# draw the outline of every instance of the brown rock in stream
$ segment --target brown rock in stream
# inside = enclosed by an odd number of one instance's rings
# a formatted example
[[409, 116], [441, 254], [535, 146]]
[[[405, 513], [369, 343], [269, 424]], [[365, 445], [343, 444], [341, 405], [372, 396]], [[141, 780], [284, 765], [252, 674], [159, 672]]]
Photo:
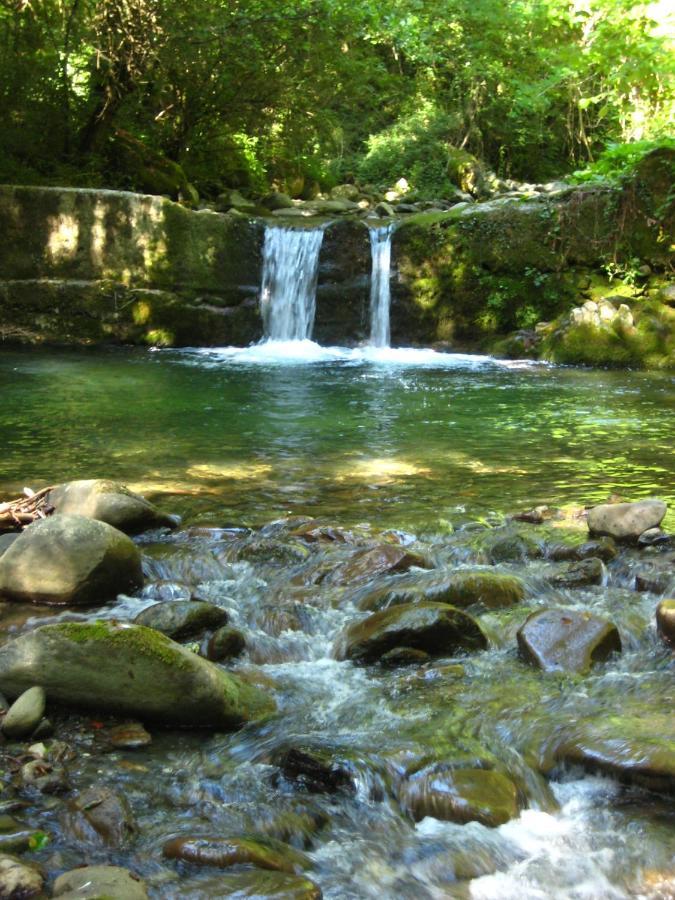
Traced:
[[614, 624], [589, 613], [568, 609], [549, 609], [533, 613], [519, 630], [517, 636], [520, 651], [524, 658], [548, 672], [558, 671], [576, 673], [586, 673], [594, 663], [605, 660], [612, 652], [620, 652], [622, 648], [619, 633]]
[[382, 574], [403, 572], [408, 571], [411, 567], [430, 568], [429, 563], [420, 555], [409, 551], [397, 544], [383, 544], [373, 548], [356, 552], [351, 558], [336, 568], [328, 577], [329, 581], [336, 584], [350, 584], [366, 580]]
[[656, 612], [656, 618], [657, 628], [659, 633], [665, 642], [675, 649], [675, 599], [664, 599], [658, 606]]
[[130, 806], [126, 798], [106, 787], [93, 787], [84, 791], [69, 803], [66, 819], [68, 829], [80, 840], [90, 842], [99, 843], [118, 848], [126, 845], [136, 836], [138, 829]]
[[222, 868], [243, 864], [297, 875], [306, 869], [312, 868], [312, 862], [305, 854], [280, 841], [264, 837], [258, 839], [250, 836], [222, 837], [212, 836], [187, 836], [174, 838], [163, 846], [163, 855], [170, 859], [177, 859], [199, 865], [216, 866]]
[[475, 821], [490, 827], [496, 827], [517, 816], [519, 812], [517, 788], [511, 780], [499, 772], [482, 769], [457, 769], [453, 771], [424, 773], [405, 782], [400, 791], [400, 802], [418, 822], [427, 815], [444, 821], [463, 823]]

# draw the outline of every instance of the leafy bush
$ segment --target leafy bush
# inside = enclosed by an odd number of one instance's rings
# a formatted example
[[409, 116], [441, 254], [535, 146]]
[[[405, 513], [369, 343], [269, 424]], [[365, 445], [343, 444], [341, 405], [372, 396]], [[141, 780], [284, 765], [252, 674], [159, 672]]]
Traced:
[[658, 140], [644, 140], [627, 143], [610, 143], [598, 159], [581, 170], [576, 170], [568, 179], [577, 183], [584, 183], [596, 181], [616, 181], [630, 175], [635, 166], [649, 153], [656, 149], [664, 147], [675, 150], [675, 138], [662, 138]]

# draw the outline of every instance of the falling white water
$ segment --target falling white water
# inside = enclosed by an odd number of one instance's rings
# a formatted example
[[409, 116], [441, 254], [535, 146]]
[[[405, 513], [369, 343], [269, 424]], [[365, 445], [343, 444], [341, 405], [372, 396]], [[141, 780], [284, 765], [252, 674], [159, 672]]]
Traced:
[[390, 342], [390, 276], [392, 223], [385, 226], [369, 229], [370, 235], [372, 268], [371, 277], [370, 300], [371, 325], [370, 344], [375, 347], [388, 347]]
[[315, 295], [318, 272], [319, 253], [323, 237], [323, 229], [276, 227], [266, 227], [264, 242], [261, 305], [265, 338], [270, 341], [301, 341], [311, 338], [315, 312]]

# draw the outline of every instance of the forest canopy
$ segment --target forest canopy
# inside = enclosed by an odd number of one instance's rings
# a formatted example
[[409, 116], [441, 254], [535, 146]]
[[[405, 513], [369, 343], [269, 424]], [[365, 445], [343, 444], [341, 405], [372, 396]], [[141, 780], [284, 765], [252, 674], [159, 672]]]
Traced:
[[184, 177], [206, 198], [232, 187], [254, 193], [274, 187], [298, 196], [353, 179], [385, 187], [404, 175], [423, 194], [444, 190], [449, 154], [454, 148], [476, 154], [503, 178], [547, 179], [585, 167], [615, 144], [658, 141], [672, 130], [675, 63], [672, 23], [667, 2], [638, 3], [619, 0], [300, 0], [0, 0], [0, 181], [104, 186], [151, 190], [140, 172], [146, 159], [163, 160], [155, 189], [159, 194]]

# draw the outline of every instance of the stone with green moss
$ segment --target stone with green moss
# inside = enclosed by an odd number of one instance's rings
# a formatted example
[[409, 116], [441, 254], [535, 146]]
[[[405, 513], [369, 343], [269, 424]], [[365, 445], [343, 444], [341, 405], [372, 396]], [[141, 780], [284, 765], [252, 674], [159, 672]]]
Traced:
[[169, 859], [177, 859], [199, 865], [205, 865], [223, 868], [244, 864], [251, 865], [258, 868], [293, 874], [298, 874], [313, 867], [311, 860], [305, 854], [278, 840], [265, 836], [244, 835], [231, 837], [209, 836], [187, 836], [174, 838], [163, 846], [163, 855]]
[[463, 609], [476, 604], [492, 609], [507, 607], [520, 602], [525, 596], [524, 585], [519, 577], [481, 569], [469, 569], [450, 572], [441, 570], [407, 576], [394, 583], [368, 590], [360, 599], [359, 606], [362, 610], [375, 610], [400, 604], [426, 601], [447, 603]]
[[150, 628], [100, 621], [92, 623], [70, 622], [44, 626], [10, 641], [0, 649], [0, 688], [11, 697], [36, 683], [45, 689], [48, 700], [94, 711], [116, 713], [149, 720], [168, 727], [202, 727], [228, 730], [272, 712], [275, 703], [260, 690], [243, 682]]
[[210, 629], [217, 628], [228, 621], [228, 613], [222, 608], [210, 603], [202, 601], [179, 601], [161, 602], [148, 607], [140, 612], [134, 620], [136, 624], [152, 628], [173, 639], [177, 640], [200, 635]]
[[215, 897], [221, 896], [244, 899], [259, 900], [321, 900], [323, 894], [318, 884], [307, 877], [278, 872], [253, 869], [232, 873], [220, 874], [217, 878], [199, 881], [199, 889], [204, 896]]
[[487, 641], [476, 620], [464, 612], [448, 604], [428, 602], [413, 604], [403, 604], [375, 613], [364, 620], [348, 626], [338, 638], [333, 652], [338, 659], [349, 659], [357, 663], [368, 663], [377, 661], [389, 651], [398, 647], [406, 647], [424, 651], [433, 656], [440, 656], [464, 649], [485, 649]]
[[399, 800], [416, 822], [428, 816], [445, 821], [464, 823], [475, 821], [490, 827], [496, 827], [517, 816], [519, 811], [518, 792], [515, 784], [505, 775], [494, 770], [462, 768], [452, 770], [437, 766], [417, 774], [402, 784]]

